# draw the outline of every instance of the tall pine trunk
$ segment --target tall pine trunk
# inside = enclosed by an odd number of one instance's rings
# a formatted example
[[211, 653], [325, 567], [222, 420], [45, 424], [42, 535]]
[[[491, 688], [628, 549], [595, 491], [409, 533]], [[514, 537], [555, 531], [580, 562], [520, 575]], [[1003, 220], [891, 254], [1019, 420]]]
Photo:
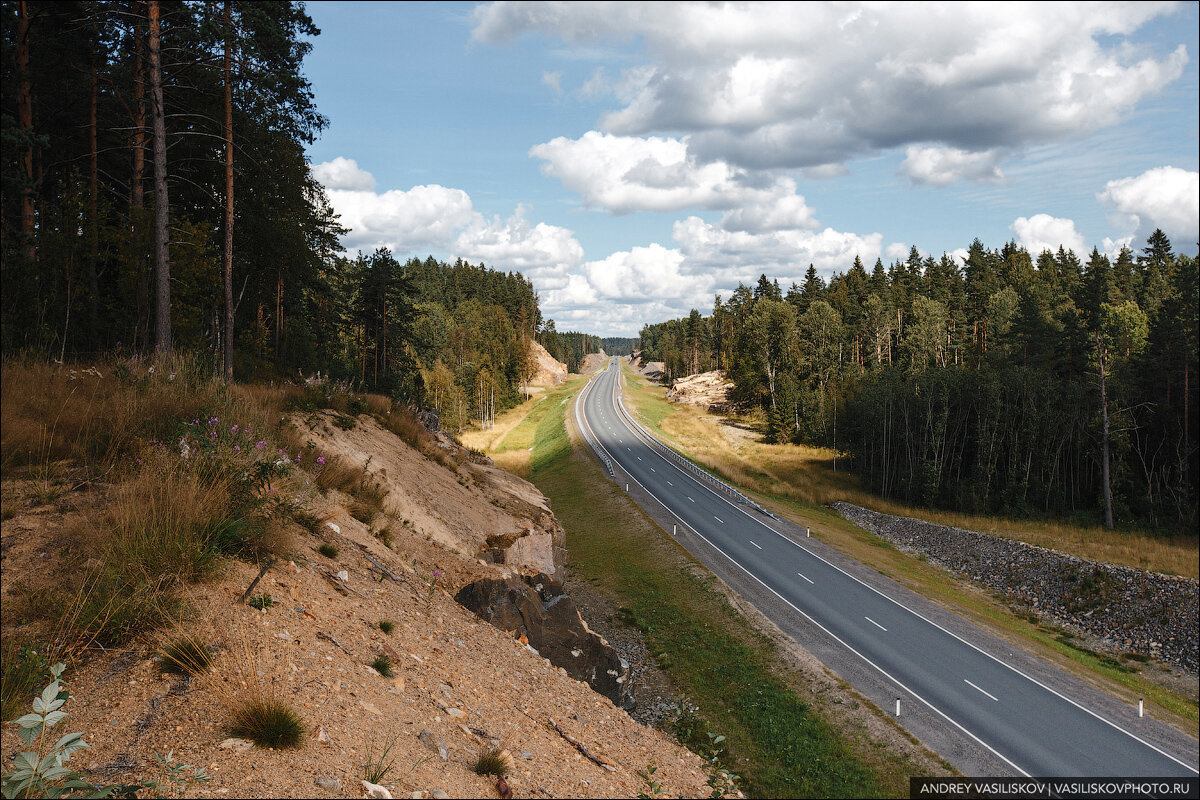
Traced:
[[1110, 478], [1110, 427], [1106, 396], [1106, 383], [1105, 354], [1101, 339], [1100, 333], [1096, 332], [1095, 339], [1099, 370], [1099, 381], [1102, 421], [1102, 477], [1104, 501], [1104, 526], [1109, 529], [1113, 528], [1112, 498]]
[[232, 108], [231, 62], [232, 16], [231, 10], [232, 0], [226, 0], [224, 8], [225, 37], [224, 48], [224, 113], [225, 163], [225, 197], [223, 259], [222, 272], [224, 299], [223, 354], [223, 374], [226, 382], [233, 382], [233, 344], [234, 316], [232, 282], [234, 208], [233, 135]]
[[29, 62], [29, 37], [30, 21], [26, 2], [22, 0], [18, 5], [17, 56], [18, 90], [17, 101], [18, 127], [23, 135], [24, 140], [20, 158], [22, 184], [21, 189], [21, 220], [20, 227], [25, 258], [30, 265], [36, 260], [34, 233], [35, 218], [34, 203], [34, 157], [32, 127], [32, 91]]
[[98, 195], [98, 136], [97, 129], [98, 83], [98, 55], [96, 51], [99, 46], [98, 32], [95, 18], [93, 16], [92, 25], [93, 38], [90, 71], [89, 158], [89, 243], [87, 269], [89, 296], [88, 316], [89, 326], [89, 339], [92, 346], [97, 346], [100, 333], [98, 317], [99, 297], [97, 266], [99, 244]]
[[155, 341], [159, 359], [167, 359], [171, 351], [170, 288], [169, 240], [168, 233], [169, 203], [167, 181], [165, 115], [163, 97], [160, 28], [160, 6], [158, 0], [148, 0], [148, 39], [154, 155], [155, 203], [154, 239], [155, 265]]
[[130, 183], [130, 204], [133, 209], [144, 209], [144, 190], [146, 130], [145, 75], [144, 52], [145, 45], [139, 22], [139, 15], [134, 14], [133, 18], [132, 31], [134, 58], [134, 87], [132, 161], [132, 171]]

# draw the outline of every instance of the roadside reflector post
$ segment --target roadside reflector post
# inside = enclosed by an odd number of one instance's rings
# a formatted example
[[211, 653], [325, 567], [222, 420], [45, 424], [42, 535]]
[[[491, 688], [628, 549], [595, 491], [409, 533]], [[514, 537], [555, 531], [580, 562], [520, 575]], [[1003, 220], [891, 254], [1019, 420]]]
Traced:
[[896, 716], [899, 717], [900, 715], [900, 697], [896, 697]]
[[673, 530], [672, 534], [673, 536], [677, 535], [677, 525], [673, 524]]
[[806, 538], [811, 538], [811, 529], [810, 527], [806, 527]]
[[1144, 715], [1144, 699], [1139, 697], [1139, 718], [1142, 718]]
[[630, 491], [629, 490], [629, 484], [627, 483], [626, 482], [625, 487], [626, 492]]

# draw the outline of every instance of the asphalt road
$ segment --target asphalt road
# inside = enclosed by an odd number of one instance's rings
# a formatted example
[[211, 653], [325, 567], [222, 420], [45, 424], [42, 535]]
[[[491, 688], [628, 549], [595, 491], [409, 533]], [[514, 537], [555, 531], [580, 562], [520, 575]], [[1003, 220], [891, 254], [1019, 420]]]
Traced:
[[620, 404], [619, 360], [611, 359], [609, 368], [597, 374], [578, 398], [575, 418], [602, 462], [611, 463], [618, 482], [632, 480], [667, 509], [680, 526], [699, 536], [780, 601], [765, 614], [798, 614], [869, 665], [893, 685], [901, 704], [919, 703], [1006, 763], [1016, 773], [1035, 777], [1196, 776], [1196, 753], [1171, 753], [1037, 679], [970, 641], [974, 637], [952, 632], [776, 530], [778, 526], [771, 517], [700, 476], [638, 426]]

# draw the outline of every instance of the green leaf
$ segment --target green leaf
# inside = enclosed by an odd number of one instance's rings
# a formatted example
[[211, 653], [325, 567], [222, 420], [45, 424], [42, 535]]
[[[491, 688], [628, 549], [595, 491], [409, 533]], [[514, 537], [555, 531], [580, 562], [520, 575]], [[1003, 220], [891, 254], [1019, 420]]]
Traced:
[[37, 754], [29, 751], [24, 751], [17, 754], [14, 758], [14, 764], [18, 770], [25, 769], [33, 770], [37, 764]]
[[61, 711], [53, 711], [46, 715], [44, 725], [48, 728], [53, 726], [68, 716], [67, 712]]
[[17, 732], [19, 738], [27, 745], [32, 746], [34, 741], [38, 736], [42, 730], [42, 726], [39, 720], [39, 724], [35, 727], [21, 727]]
[[[40, 698], [43, 708], [49, 707], [51, 703], [55, 701], [59, 692], [60, 687], [57, 680], [46, 686], [42, 693]], [[35, 699], [34, 707], [37, 709], [37, 703]]]
[[43, 718], [41, 714], [33, 713], [29, 713], [13, 721], [18, 725], [24, 728], [29, 728], [41, 725]]
[[91, 746], [82, 740], [82, 733], [75, 732], [66, 734], [58, 740], [53, 749], [58, 752], [64, 762], [68, 760], [73, 753], [79, 750], [88, 748]]

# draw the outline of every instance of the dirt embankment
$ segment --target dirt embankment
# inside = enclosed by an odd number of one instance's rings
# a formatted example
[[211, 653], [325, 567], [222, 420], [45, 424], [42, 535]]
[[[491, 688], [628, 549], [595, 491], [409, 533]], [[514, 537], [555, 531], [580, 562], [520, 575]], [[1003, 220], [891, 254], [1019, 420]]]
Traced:
[[[483, 747], [496, 744], [510, 751], [513, 766], [507, 780], [514, 796], [632, 797], [647, 787], [637, 773], [653, 762], [667, 796], [707, 796], [702, 761], [666, 736], [634, 721], [626, 712], [525, 645], [454, 603], [453, 594], [468, 582], [561, 566], [561, 530], [537, 488], [495, 468], [472, 463], [447, 440], [445, 463], [428, 459], [364, 415], [344, 431], [335, 416], [318, 412], [300, 421], [300, 431], [315, 447], [367, 469], [386, 491], [383, 513], [368, 524], [353, 516], [354, 499], [335, 490], [322, 494], [311, 477], [299, 497], [320, 521], [309, 531], [292, 522], [280, 523], [278, 552], [282, 554], [253, 590], [274, 600], [270, 608], [256, 611], [239, 600], [259, 569], [242, 561], [228, 560], [218, 579], [187, 588], [181, 631], [199, 636], [217, 651], [214, 671], [190, 680], [167, 674], [154, 639], [92, 655], [67, 674], [73, 697], [60, 730], [81, 731], [91, 749], [76, 753], [70, 763], [95, 781], [110, 784], [159, 777], [154, 755], [173, 751], [176, 762], [205, 767], [213, 781], [179, 790], [190, 796], [265, 797], [364, 797], [364, 765], [386, 756], [393, 768], [383, 780], [396, 797], [497, 797], [495, 779], [477, 775], [472, 768]], [[4, 607], [19, 605], [18, 585], [26, 575], [49, 575], [66, 560], [64, 531], [106, 502], [104, 488], [68, 492], [53, 505], [35, 505], [29, 488], [7, 482], [5, 497], [22, 497], [21, 510], [2, 524]], [[253, 747], [229, 734], [230, 704], [257, 694], [279, 697], [302, 716], [307, 736], [299, 749], [273, 750]], [[4, 762], [22, 746], [10, 725], [2, 737]], [[393, 676], [385, 677], [370, 665], [379, 655], [389, 657]], [[394, 624], [390, 634], [380, 629], [381, 620]]]
[[554, 359], [541, 344], [535, 340], [530, 342], [530, 348], [534, 358], [536, 370], [530, 381], [530, 385], [534, 386], [551, 387], [558, 386], [566, 380], [568, 373], [566, 365]]
[[588, 375], [594, 372], [601, 367], [608, 356], [602, 347], [599, 352], [594, 354], [589, 354], [584, 357], [580, 365], [580, 374], [584, 375]]

